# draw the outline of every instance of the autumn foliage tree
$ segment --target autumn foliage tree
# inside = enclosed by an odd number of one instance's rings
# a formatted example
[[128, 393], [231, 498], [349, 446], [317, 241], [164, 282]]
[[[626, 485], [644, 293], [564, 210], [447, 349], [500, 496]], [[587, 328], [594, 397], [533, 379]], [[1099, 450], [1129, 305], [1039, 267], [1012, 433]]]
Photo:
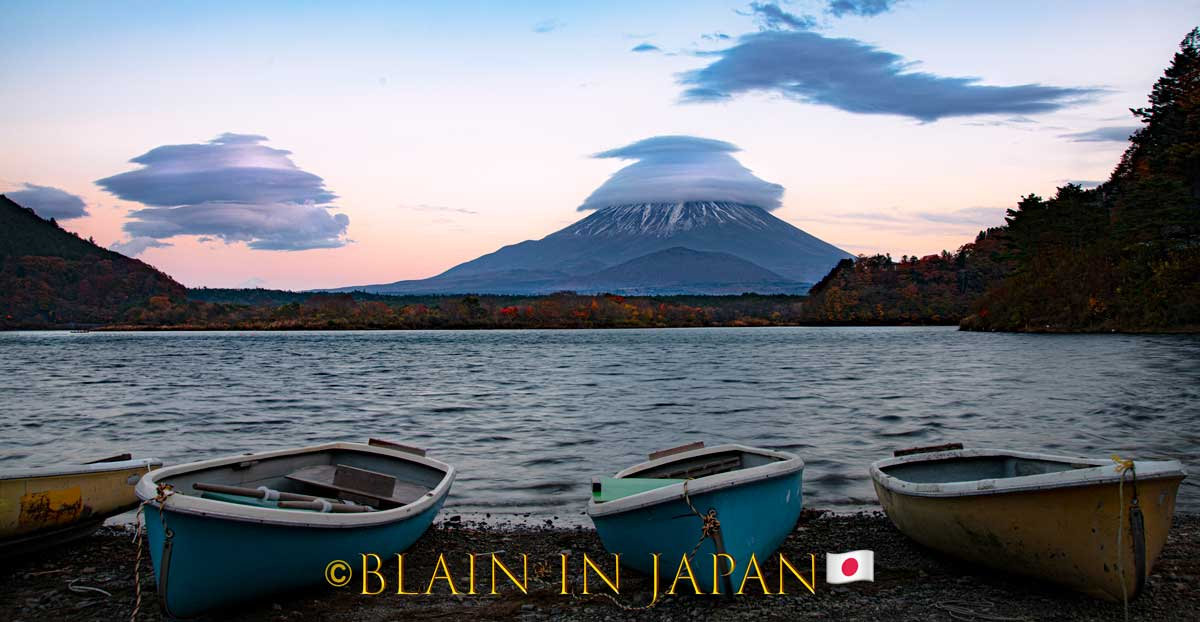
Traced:
[[971, 304], [989, 285], [1007, 273], [1011, 265], [1003, 250], [1004, 229], [996, 228], [981, 232], [973, 243], [966, 244], [954, 253], [945, 252], [921, 257], [904, 257], [897, 262], [888, 255], [863, 256], [842, 261], [825, 277], [813, 287], [804, 306], [803, 320], [814, 323], [849, 324], [957, 324], [968, 312]]

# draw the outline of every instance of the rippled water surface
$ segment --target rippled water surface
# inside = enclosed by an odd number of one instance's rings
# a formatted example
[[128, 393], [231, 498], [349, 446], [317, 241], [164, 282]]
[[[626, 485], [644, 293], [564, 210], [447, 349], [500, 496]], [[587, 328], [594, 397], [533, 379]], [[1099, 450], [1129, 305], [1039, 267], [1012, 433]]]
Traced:
[[644, 459], [646, 452], [691, 441], [736, 442], [796, 452], [806, 460], [806, 506], [847, 509], [876, 504], [866, 467], [896, 448], [949, 442], [1105, 457], [1114, 452], [1142, 458], [1183, 458], [1193, 476], [1180, 490], [1180, 509], [1200, 512], [1200, 338], [1190, 336], [964, 334], [949, 328], [750, 328], [604, 331], [507, 331], [242, 333], [0, 333], [0, 468], [93, 458], [125, 451], [160, 457], [170, 463], [335, 440], [364, 440], [371, 435], [422, 446], [461, 469], [447, 506], [450, 511], [580, 520], [592, 476], [607, 474]]

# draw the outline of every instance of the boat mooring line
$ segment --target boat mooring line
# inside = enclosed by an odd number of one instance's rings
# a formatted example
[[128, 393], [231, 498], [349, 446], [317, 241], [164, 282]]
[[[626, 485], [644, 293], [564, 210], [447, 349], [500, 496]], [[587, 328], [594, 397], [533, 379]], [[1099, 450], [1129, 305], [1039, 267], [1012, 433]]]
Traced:
[[954, 620], [966, 622], [1028, 622], [1028, 618], [1019, 616], [1015, 617], [999, 615], [988, 613], [996, 607], [991, 601], [984, 600], [971, 602], [965, 601], [945, 601], [933, 604], [934, 608], [944, 611]]
[[[687, 557], [689, 564], [705, 540], [712, 538], [718, 555], [726, 555], [720, 532], [720, 522], [715, 508], [710, 508], [707, 513], [701, 514], [694, 506], [688, 493], [687, 485], [689, 480], [684, 480], [682, 488], [682, 497], [694, 515], [702, 520], [700, 538]], [[643, 606], [632, 606], [622, 603], [610, 594], [601, 593], [594, 595], [606, 598], [619, 608], [625, 611], [647, 611], [654, 608], [664, 598], [657, 598], [647, 605]], [[732, 584], [729, 576], [725, 575], [719, 579], [727, 584], [725, 595], [732, 595]], [[576, 600], [584, 600], [572, 590], [569, 595]], [[686, 513], [672, 518], [680, 518], [688, 516]], [[714, 584], [714, 590], [718, 588]]]
[[[170, 536], [165, 521], [165, 509], [166, 499], [175, 493], [173, 488], [170, 484], [158, 483], [156, 496], [152, 499], [145, 499], [138, 507], [134, 522], [136, 531], [135, 542], [137, 550], [134, 573], [135, 585], [135, 601], [130, 618], [130, 622], [135, 622], [139, 613], [142, 599], [142, 585], [140, 579], [140, 574], [143, 550], [142, 542], [145, 530], [144, 521], [144, 508], [153, 502], [158, 502], [158, 509], [161, 526], [167, 544], [164, 548], [168, 548]], [[167, 566], [170, 560], [169, 554], [164, 554], [162, 561], [163, 569], [162, 573], [164, 581], [160, 582], [161, 594], [161, 608], [166, 613], [166, 588], [165, 581]]]
[[[130, 618], [130, 622], [135, 622], [140, 609], [142, 594], [142, 588], [140, 578], [140, 571], [143, 552], [143, 547], [144, 525], [142, 524], [144, 517], [144, 508], [149, 501], [147, 500], [139, 504], [134, 519], [135, 533], [134, 542], [137, 550], [135, 558], [134, 578], [135, 582], [135, 601]], [[152, 469], [147, 464], [147, 473], [150, 473]]]
[[1125, 528], [1123, 487], [1126, 473], [1131, 474], [1132, 498], [1130, 504], [1130, 523], [1131, 537], [1136, 538], [1133, 543], [1135, 572], [1137, 577], [1133, 596], [1139, 595], [1145, 584], [1145, 556], [1144, 521], [1139, 504], [1135, 464], [1133, 460], [1124, 460], [1114, 453], [1111, 458], [1116, 464], [1115, 470], [1120, 474], [1118, 489], [1119, 490], [1117, 543], [1116, 547], [1117, 565], [1120, 574], [1125, 622], [1129, 622], [1129, 598], [1123, 558], [1123, 533]]
[[137, 550], [135, 561], [134, 575], [135, 587], [135, 601], [130, 618], [130, 622], [135, 622], [140, 609], [142, 594], [142, 588], [140, 578], [140, 571], [142, 560], [144, 527], [141, 522], [144, 517], [144, 508], [147, 502], [143, 501], [139, 506], [135, 518], [135, 546]]

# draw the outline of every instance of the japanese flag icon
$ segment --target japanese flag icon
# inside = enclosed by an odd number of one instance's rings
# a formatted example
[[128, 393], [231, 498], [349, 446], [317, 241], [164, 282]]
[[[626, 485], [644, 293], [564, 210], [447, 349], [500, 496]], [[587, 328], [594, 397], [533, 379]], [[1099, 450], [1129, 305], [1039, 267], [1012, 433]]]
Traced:
[[826, 553], [826, 583], [831, 584], [839, 584], [860, 581], [874, 581], [874, 553], [870, 550], [858, 550], [840, 554]]

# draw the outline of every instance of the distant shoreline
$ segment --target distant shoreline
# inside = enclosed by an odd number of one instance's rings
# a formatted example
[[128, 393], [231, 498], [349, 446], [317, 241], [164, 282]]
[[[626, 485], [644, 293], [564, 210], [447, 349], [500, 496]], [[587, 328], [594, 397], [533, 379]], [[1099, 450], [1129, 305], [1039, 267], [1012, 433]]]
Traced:
[[122, 325], [27, 327], [4, 327], [0, 332], [56, 332], [73, 331], [90, 333], [95, 332], [211, 332], [234, 331], [257, 332], [303, 332], [391, 331], [396, 332], [419, 331], [530, 331], [625, 330], [719, 328], [781, 328], [798, 327], [821, 328], [872, 327], [940, 327], [957, 326], [959, 322], [948, 322], [928, 323], [798, 323], [641, 326], [479, 326], [403, 327], [354, 326], [340, 327], [310, 326], [265, 327], [232, 325], [228, 326], [163, 325], [155, 326]]
[[959, 322], [853, 323], [825, 323], [735, 324], [646, 326], [549, 326], [539, 327], [519, 326], [472, 326], [412, 327], [347, 326], [343, 327], [309, 326], [264, 327], [260, 326], [196, 326], [192, 325], [174, 326], [167, 325], [151, 326], [126, 325], [10, 327], [0, 328], [0, 332], [76, 332], [80, 333], [189, 332], [358, 332], [475, 331], [559, 331], [606, 330], [714, 329], [727, 328], [877, 328], [885, 327], [910, 328], [958, 326], [960, 332], [1047, 335], [1200, 335], [1200, 326], [1189, 326], [1154, 329], [1076, 329], [1055, 327], [1033, 328], [1022, 330], [984, 330], [961, 327]]

